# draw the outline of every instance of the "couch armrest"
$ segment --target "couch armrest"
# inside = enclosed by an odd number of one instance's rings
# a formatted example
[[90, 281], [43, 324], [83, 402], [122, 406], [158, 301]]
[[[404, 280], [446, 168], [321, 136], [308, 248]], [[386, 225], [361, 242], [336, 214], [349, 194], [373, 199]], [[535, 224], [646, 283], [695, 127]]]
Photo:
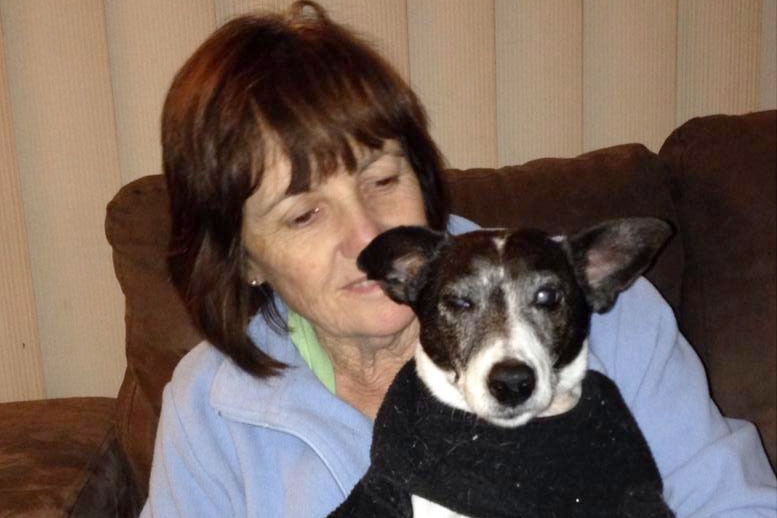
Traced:
[[123, 186], [108, 205], [105, 224], [106, 236], [112, 247], [115, 273], [125, 297], [125, 310], [127, 369], [118, 397], [117, 436], [127, 456], [141, 494], [145, 496], [147, 492], [156, 429], [161, 407], [162, 392], [180, 358], [201, 340], [170, 280], [167, 263], [167, 252], [170, 229], [169, 203], [164, 179], [160, 174], [141, 178]]
[[2, 516], [138, 516], [139, 501], [128, 476], [128, 470], [114, 434], [115, 400], [110, 398], [68, 398], [0, 404], [0, 495]]

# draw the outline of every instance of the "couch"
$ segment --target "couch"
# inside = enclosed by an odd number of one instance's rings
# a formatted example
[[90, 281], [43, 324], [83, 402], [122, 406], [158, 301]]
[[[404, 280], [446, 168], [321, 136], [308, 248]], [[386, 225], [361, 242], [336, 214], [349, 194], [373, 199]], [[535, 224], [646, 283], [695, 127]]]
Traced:
[[[707, 370], [712, 394], [725, 415], [749, 420], [757, 425], [773, 467], [777, 464], [777, 373], [776, 242], [777, 112], [771, 111], [735, 116], [718, 115], [692, 119], [670, 134], [657, 155], [640, 144], [626, 144], [593, 151], [575, 158], [544, 158], [521, 165], [494, 169], [446, 170], [454, 211], [487, 226], [537, 226], [556, 232], [566, 232], [603, 219], [624, 216], [659, 216], [672, 222], [677, 233], [647, 275], [674, 309], [682, 330], [696, 349]], [[0, 516], [136, 516], [146, 493], [162, 390], [179, 359], [200, 340], [170, 283], [165, 260], [170, 225], [165, 184], [160, 174], [141, 178], [123, 187], [108, 205], [105, 231], [113, 250], [115, 273], [126, 300], [126, 372], [118, 397], [53, 400], [0, 404]]]

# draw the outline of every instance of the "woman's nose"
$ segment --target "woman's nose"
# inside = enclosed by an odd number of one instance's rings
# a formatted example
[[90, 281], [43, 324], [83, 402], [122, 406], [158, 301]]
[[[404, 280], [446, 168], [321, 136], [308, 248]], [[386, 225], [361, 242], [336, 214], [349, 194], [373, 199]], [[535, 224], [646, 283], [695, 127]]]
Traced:
[[362, 202], [359, 200], [345, 216], [347, 220], [343, 225], [344, 232], [343, 241], [343, 252], [346, 257], [356, 258], [361, 251], [379, 234], [384, 230], [375, 214]]

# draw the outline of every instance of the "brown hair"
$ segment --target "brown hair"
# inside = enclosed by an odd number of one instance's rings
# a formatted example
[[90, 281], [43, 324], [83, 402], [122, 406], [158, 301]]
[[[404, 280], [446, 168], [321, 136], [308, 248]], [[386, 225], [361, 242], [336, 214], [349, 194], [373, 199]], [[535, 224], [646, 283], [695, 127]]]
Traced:
[[246, 325], [258, 310], [275, 330], [287, 330], [273, 303], [271, 286], [249, 287], [244, 277], [244, 251], [241, 240], [242, 211], [245, 200], [260, 186], [271, 146], [277, 146], [291, 161], [292, 178], [288, 190], [291, 194], [309, 189], [313, 174], [325, 177], [342, 164], [351, 172], [356, 166], [353, 144], [379, 149], [386, 139], [397, 139], [419, 179], [429, 226], [442, 230], [447, 223], [447, 202], [440, 178], [441, 158], [428, 133], [425, 113], [413, 92], [379, 55], [349, 31], [331, 21], [321, 7], [311, 2], [296, 2], [285, 15], [243, 16], [228, 22], [203, 43], [178, 72], [166, 97], [162, 120], [163, 165], [171, 201], [172, 229], [169, 264], [173, 281], [196, 325], [211, 343], [231, 357], [240, 367], [259, 377], [276, 374], [284, 365], [260, 351], [246, 335]]

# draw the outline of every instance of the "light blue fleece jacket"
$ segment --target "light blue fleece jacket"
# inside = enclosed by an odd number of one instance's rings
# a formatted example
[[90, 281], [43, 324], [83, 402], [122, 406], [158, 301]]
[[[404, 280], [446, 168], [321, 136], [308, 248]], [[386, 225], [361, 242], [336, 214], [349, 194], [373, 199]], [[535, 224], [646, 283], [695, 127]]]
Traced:
[[[151, 476], [149, 496], [142, 517], [214, 517], [323, 518], [341, 502], [368, 468], [372, 421], [327, 390], [312, 373], [286, 335], [275, 334], [259, 316], [249, 324], [249, 335], [265, 352], [290, 366], [283, 375], [261, 381], [246, 373], [208, 343], [199, 344], [182, 359], [164, 393]], [[593, 317], [590, 341], [590, 367], [613, 378], [647, 439], [664, 480], [665, 498], [678, 517], [777, 517], [777, 483], [753, 425], [743, 421], [723, 418], [710, 398], [705, 373], [697, 356], [678, 330], [671, 309], [648, 281], [641, 279], [620, 296], [611, 312]], [[452, 217], [450, 231], [459, 233], [476, 228], [464, 219]]]

